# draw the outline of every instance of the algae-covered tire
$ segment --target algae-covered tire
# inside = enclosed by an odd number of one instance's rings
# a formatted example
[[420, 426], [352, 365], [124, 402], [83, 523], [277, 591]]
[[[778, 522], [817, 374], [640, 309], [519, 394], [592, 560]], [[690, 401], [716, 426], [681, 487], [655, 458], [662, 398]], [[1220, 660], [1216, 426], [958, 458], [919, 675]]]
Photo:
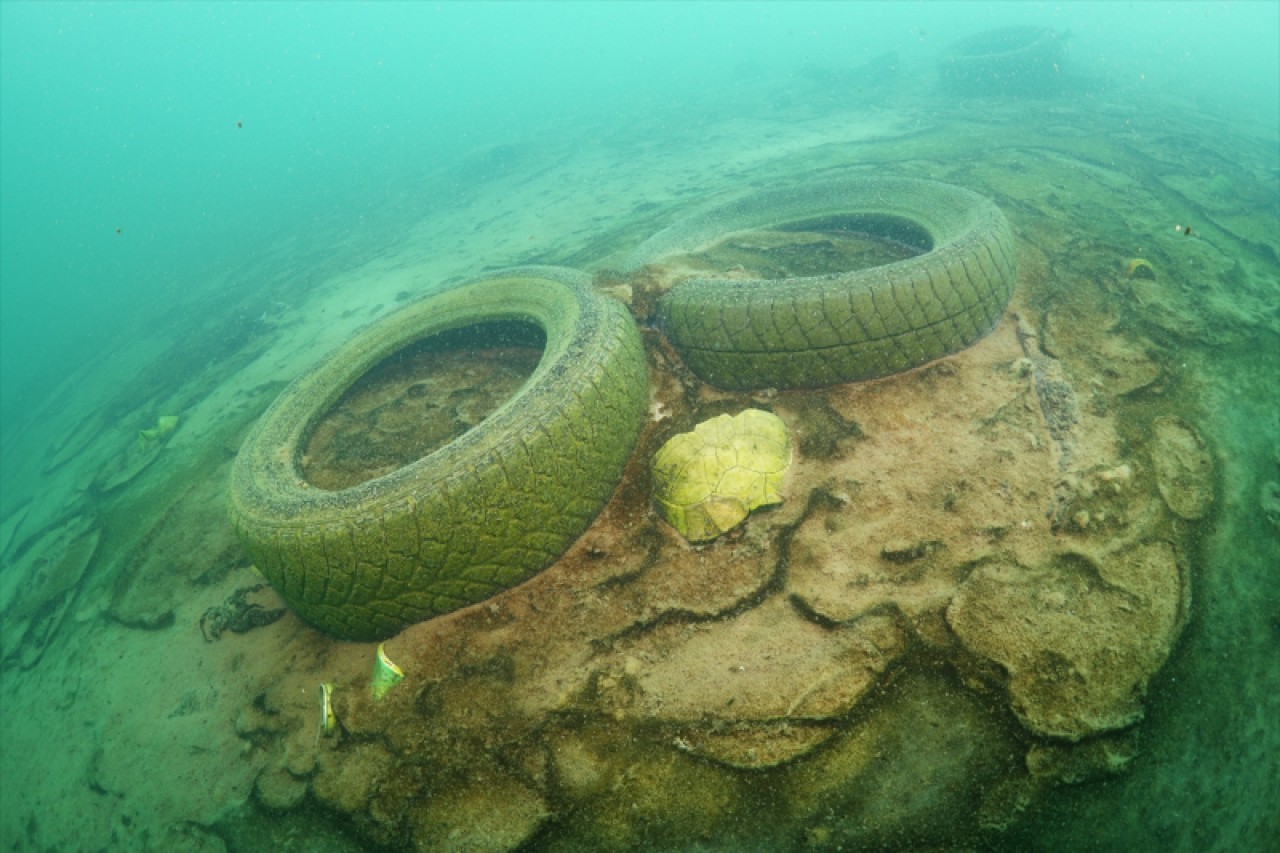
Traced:
[[1066, 34], [1049, 28], [1034, 26], [1009, 26], [985, 31], [957, 40], [944, 49], [939, 64], [939, 74], [944, 87], [954, 93], [969, 95], [1043, 95], [1053, 92], [1061, 84], [1066, 51]]
[[1004, 311], [1016, 282], [1015, 243], [1007, 220], [993, 202], [967, 189], [924, 180], [893, 178], [863, 178], [759, 193], [686, 219], [657, 234], [637, 249], [629, 265], [634, 268], [669, 256], [697, 252], [736, 232], [764, 229], [862, 230], [913, 244], [921, 253], [898, 262], [826, 275], [769, 280], [698, 277], [680, 283], [663, 296], [658, 307], [659, 324], [692, 370], [704, 380], [723, 389], [816, 387], [871, 378], [906, 370], [962, 349], [988, 333]]
[[[491, 273], [428, 296], [365, 329], [291, 384], [252, 428], [232, 466], [229, 513], [244, 546], [280, 594], [301, 617], [325, 631], [345, 639], [370, 640], [388, 637], [404, 626], [477, 601], [522, 582], [551, 563], [586, 528], [613, 492], [638, 437], [648, 402], [645, 356], [635, 321], [622, 305], [593, 291], [587, 275], [552, 267], [525, 267]], [[323, 490], [304, 482], [299, 457], [316, 423], [360, 377], [389, 356], [433, 335], [481, 323], [526, 322], [542, 329], [546, 342], [538, 367], [520, 389], [480, 423], [450, 443], [386, 475], [340, 490]]]

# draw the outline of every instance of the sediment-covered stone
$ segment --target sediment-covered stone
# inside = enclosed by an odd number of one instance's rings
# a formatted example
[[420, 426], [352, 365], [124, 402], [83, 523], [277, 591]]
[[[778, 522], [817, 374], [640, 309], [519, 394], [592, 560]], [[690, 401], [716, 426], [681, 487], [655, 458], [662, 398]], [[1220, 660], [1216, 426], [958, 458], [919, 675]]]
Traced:
[[1214, 500], [1214, 466], [1204, 441], [1192, 426], [1179, 418], [1171, 416], [1161, 416], [1153, 422], [1151, 457], [1159, 490], [1170, 510], [1183, 519], [1196, 520], [1206, 515]]
[[500, 853], [517, 849], [531, 838], [549, 814], [549, 808], [540, 795], [515, 778], [490, 768], [478, 768], [467, 780], [441, 787], [426, 798], [410, 816], [410, 833], [414, 850], [436, 853]]
[[1079, 552], [1062, 553], [1041, 566], [1028, 567], [1009, 562], [992, 562], [977, 568], [961, 586], [947, 612], [947, 620], [970, 653], [998, 664], [1006, 675], [1011, 707], [1025, 726], [1037, 734], [1074, 740], [1127, 726], [1140, 719], [1147, 682], [1167, 657], [1184, 613], [1183, 586], [1174, 552], [1166, 542], [1153, 542], [1097, 560]]
[[810, 828], [809, 840], [826, 849], [863, 849], [887, 846], [892, 850], [931, 841], [955, 841], [957, 829], [973, 820], [967, 802], [993, 779], [1009, 771], [1020, 752], [974, 695], [955, 689], [934, 675], [914, 672], [895, 683], [868, 710], [806, 762], [788, 765], [778, 783], [790, 812]]
[[40, 659], [46, 646], [56, 633], [73, 599], [98, 546], [100, 531], [93, 517], [83, 513], [52, 527], [24, 550], [20, 558], [5, 566], [0, 575], [0, 666], [16, 664], [25, 668], [33, 665]]
[[293, 808], [300, 804], [306, 795], [308, 787], [306, 780], [294, 777], [283, 767], [265, 767], [259, 774], [255, 782], [254, 793], [259, 802], [268, 808], [276, 810], [285, 810]]
[[378, 744], [368, 743], [351, 746], [347, 751], [321, 753], [317, 772], [311, 781], [311, 791], [319, 801], [329, 807], [345, 813], [353, 813], [365, 809], [381, 778], [388, 770], [392, 763], [390, 754]]
[[628, 651], [630, 655], [653, 662], [638, 666], [632, 678], [633, 692], [626, 715], [665, 722], [687, 722], [711, 719], [737, 721], [822, 720], [847, 714], [905, 647], [905, 638], [889, 616], [870, 616], [849, 626], [822, 627], [802, 617], [785, 599], [775, 598], [730, 620], [707, 625], [669, 625], [636, 642]]

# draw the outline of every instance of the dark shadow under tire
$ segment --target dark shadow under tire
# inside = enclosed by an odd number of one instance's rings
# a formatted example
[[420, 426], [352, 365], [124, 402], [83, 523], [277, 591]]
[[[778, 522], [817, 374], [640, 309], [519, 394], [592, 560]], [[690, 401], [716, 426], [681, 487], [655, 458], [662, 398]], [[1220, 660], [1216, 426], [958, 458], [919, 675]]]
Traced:
[[658, 302], [658, 322], [697, 376], [715, 386], [732, 389], [816, 387], [883, 376], [912, 368], [967, 347], [985, 335], [1003, 314], [1016, 282], [1014, 239], [1006, 218], [989, 199], [960, 187], [923, 180], [899, 178], [860, 178], [759, 193], [679, 222], [640, 245], [628, 266], [634, 268], [672, 256], [697, 252], [736, 232], [765, 229], [817, 227], [833, 222], [904, 234], [925, 242], [917, 256], [878, 266], [817, 276], [774, 279], [698, 277], [678, 283]]
[[[330, 634], [350, 640], [380, 640], [411, 624], [483, 599], [526, 580], [556, 559], [596, 516], [615, 488], [639, 435], [648, 402], [646, 366], [641, 339], [632, 317], [621, 304], [593, 292], [587, 275], [560, 268], [528, 267], [495, 272], [423, 298], [365, 329], [294, 382], [272, 404], [247, 437], [231, 469], [230, 514], [243, 545], [279, 593], [302, 618]], [[395, 352], [433, 335], [477, 324], [505, 321], [528, 322], [543, 330], [547, 344], [537, 368], [520, 390], [478, 425], [447, 445], [388, 474], [336, 492], [306, 484], [298, 460], [315, 424], [360, 377]]]

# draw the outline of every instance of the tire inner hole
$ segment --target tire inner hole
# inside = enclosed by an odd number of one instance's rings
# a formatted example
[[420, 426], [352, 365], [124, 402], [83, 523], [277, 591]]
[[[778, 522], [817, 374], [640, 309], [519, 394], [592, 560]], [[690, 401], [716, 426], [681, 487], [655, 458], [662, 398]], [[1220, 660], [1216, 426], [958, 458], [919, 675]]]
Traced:
[[792, 222], [770, 228], [735, 233], [689, 258], [689, 266], [728, 277], [780, 279], [826, 275], [885, 265], [923, 254], [933, 249], [933, 240], [927, 231], [912, 221], [896, 217], [864, 215], [842, 215]]
[[360, 377], [315, 424], [299, 462], [304, 479], [311, 485], [325, 490], [341, 490], [381, 477], [434, 452], [475, 427], [518, 391], [536, 369], [545, 347], [545, 334], [537, 325], [519, 320], [474, 324], [427, 337], [392, 354]]

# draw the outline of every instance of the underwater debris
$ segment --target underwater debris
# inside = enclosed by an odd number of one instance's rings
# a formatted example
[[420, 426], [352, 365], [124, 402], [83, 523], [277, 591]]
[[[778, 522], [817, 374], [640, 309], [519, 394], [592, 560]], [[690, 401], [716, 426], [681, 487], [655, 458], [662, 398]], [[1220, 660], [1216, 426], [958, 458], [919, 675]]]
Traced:
[[1153, 267], [1145, 258], [1131, 258], [1125, 265], [1125, 271], [1128, 278], [1134, 279], [1155, 280], [1157, 276]]
[[327, 682], [320, 685], [321, 708], [321, 718], [318, 732], [319, 736], [329, 737], [335, 734], [337, 726], [337, 718], [332, 706], [332, 696], [335, 684]]
[[1079, 419], [1075, 395], [1059, 362], [1043, 353], [1040, 347], [1038, 335], [1021, 316], [1015, 314], [1017, 338], [1025, 356], [1032, 364], [1032, 384], [1040, 405], [1042, 413], [1051, 436], [1060, 449], [1059, 468], [1066, 469], [1070, 463], [1074, 444], [1074, 429]]
[[267, 626], [280, 619], [285, 613], [285, 608], [267, 609], [258, 604], [246, 600], [248, 596], [269, 586], [263, 582], [249, 587], [242, 587], [233, 593], [220, 605], [206, 609], [199, 622], [206, 643], [219, 640], [223, 632], [229, 630], [236, 633], [244, 633], [255, 628]]
[[708, 542], [740, 524], [752, 510], [781, 503], [780, 485], [793, 456], [786, 424], [774, 414], [756, 409], [748, 409], [735, 416], [721, 415], [697, 425], [693, 431], [671, 437], [653, 458], [654, 501], [665, 520], [692, 542]]
[[944, 48], [937, 67], [940, 81], [945, 91], [963, 95], [1042, 96], [1057, 93], [1062, 82], [1069, 33], [1039, 26], [1007, 26], [978, 32], [958, 40]]
[[175, 415], [164, 415], [157, 418], [155, 426], [139, 431], [139, 445], [144, 451], [152, 445], [165, 439], [177, 428], [179, 417]]
[[404, 674], [401, 668], [388, 657], [385, 650], [385, 643], [380, 643], [375, 657], [371, 682], [371, 690], [374, 701], [381, 700], [391, 688], [404, 679]]

